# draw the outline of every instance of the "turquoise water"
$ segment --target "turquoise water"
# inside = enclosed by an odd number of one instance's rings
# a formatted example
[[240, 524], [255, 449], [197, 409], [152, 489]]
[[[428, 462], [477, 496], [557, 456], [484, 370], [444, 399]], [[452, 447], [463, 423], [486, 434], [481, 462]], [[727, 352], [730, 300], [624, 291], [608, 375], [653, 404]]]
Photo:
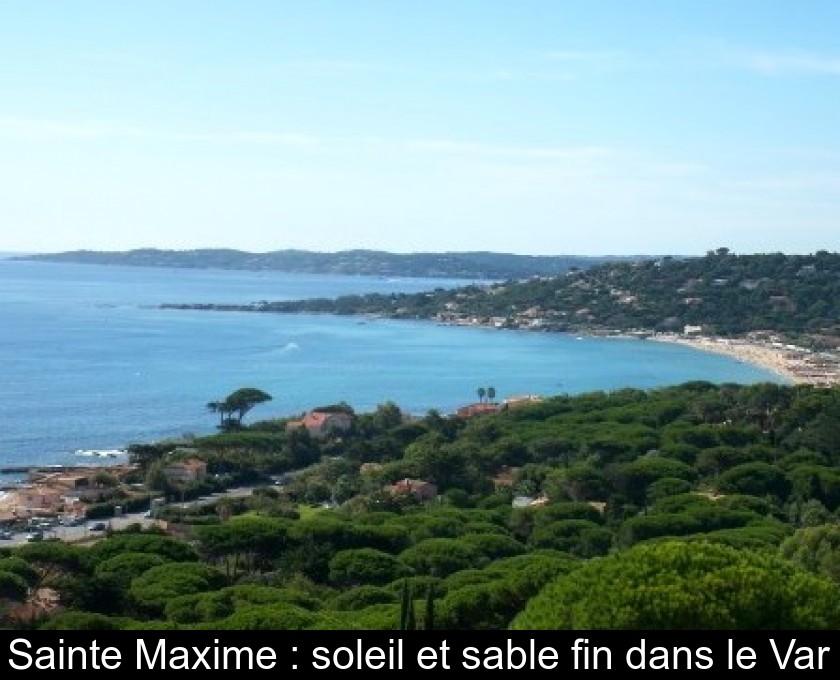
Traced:
[[469, 283], [455, 280], [299, 275], [275, 273], [133, 268], [0, 261], [0, 466], [81, 463], [76, 451], [118, 449], [133, 443], [214, 431], [217, 417], [204, 406], [243, 386], [259, 387], [273, 396], [272, 401], [255, 408], [246, 420], [291, 416], [317, 406], [343, 401], [364, 412], [390, 399], [415, 415], [434, 409], [447, 413], [475, 400], [478, 386], [494, 386], [498, 400], [510, 395], [574, 393], [631, 386], [645, 388], [699, 379], [722, 382], [780, 381], [774, 374], [729, 358], [668, 344], [625, 339], [579, 339], [567, 335], [442, 326], [426, 322], [409, 322], [314, 315], [281, 315], [164, 310], [155, 307], [164, 302], [247, 302], [387, 291], [412, 292]]

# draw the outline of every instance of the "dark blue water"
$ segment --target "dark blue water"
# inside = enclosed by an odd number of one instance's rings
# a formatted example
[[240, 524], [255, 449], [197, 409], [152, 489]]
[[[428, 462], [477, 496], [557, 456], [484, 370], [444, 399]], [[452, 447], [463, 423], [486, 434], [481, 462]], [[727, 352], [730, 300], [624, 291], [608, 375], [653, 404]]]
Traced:
[[368, 411], [390, 399], [415, 415], [436, 409], [446, 414], [475, 399], [478, 386], [494, 386], [498, 400], [510, 395], [574, 393], [631, 386], [647, 388], [697, 379], [724, 382], [780, 381], [774, 374], [728, 358], [663, 343], [444, 326], [423, 322], [404, 322], [315, 315], [280, 315], [163, 310], [155, 308], [162, 302], [240, 302], [334, 296], [375, 291], [413, 292], [473, 282], [451, 280], [301, 275], [272, 273], [160, 269], [54, 264], [0, 260], [0, 466], [80, 463], [79, 450], [121, 449], [131, 443], [213, 432], [217, 418], [205, 405], [245, 385], [271, 393], [273, 400], [254, 409], [245, 421], [291, 416], [317, 406], [345, 401], [359, 411]]

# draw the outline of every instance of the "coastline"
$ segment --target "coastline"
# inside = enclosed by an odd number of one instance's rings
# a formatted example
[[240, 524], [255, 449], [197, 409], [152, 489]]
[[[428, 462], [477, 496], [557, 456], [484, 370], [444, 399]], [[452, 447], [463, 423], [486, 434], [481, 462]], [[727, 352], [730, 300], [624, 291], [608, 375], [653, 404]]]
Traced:
[[[698, 350], [726, 356], [755, 366], [773, 373], [789, 385], [806, 384], [824, 387], [840, 386], [840, 351], [817, 352], [807, 348], [781, 342], [777, 339], [768, 339], [757, 333], [758, 337], [725, 337], [708, 335], [643, 331], [571, 329], [560, 331], [570, 336], [617, 339], [649, 340], [686, 346]], [[501, 324], [502, 319], [472, 317], [456, 318], [437, 315], [431, 319], [440, 325], [462, 326], [501, 329], [519, 331], [550, 331], [541, 324], [532, 323], [511, 328]]]
[[[821, 352], [783, 342], [769, 331], [748, 333], [746, 337], [727, 337], [704, 335], [697, 333], [665, 333], [643, 330], [631, 330], [627, 331], [576, 327], [572, 326], [561, 329], [554, 328], [530, 310], [514, 318], [469, 315], [452, 311], [437, 312], [427, 316], [404, 316], [398, 312], [351, 312], [347, 314], [364, 320], [386, 319], [397, 321], [411, 320], [432, 322], [440, 326], [453, 326], [529, 332], [557, 332], [580, 337], [593, 337], [617, 339], [643, 339], [682, 345], [695, 349], [726, 356], [758, 367], [775, 374], [786, 384], [806, 384], [824, 387], [840, 386], [840, 352], [836, 349]], [[162, 304], [161, 309], [187, 309], [207, 311], [231, 311], [277, 313], [323, 314], [335, 316], [345, 316], [334, 310], [292, 311], [273, 308], [270, 304], [254, 305], [190, 304]]]
[[800, 347], [740, 338], [724, 338], [712, 336], [689, 336], [673, 334], [652, 334], [646, 339], [656, 341], [683, 345], [699, 350], [724, 355], [760, 367], [776, 374], [791, 384], [809, 384], [819, 386], [831, 386], [840, 385], [840, 365], [836, 360], [824, 359], [809, 350]]

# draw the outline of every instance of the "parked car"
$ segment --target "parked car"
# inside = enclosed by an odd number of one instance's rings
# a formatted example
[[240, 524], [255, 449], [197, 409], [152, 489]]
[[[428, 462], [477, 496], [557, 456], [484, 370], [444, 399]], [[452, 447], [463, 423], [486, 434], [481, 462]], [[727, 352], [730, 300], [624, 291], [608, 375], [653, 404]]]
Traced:
[[93, 531], [105, 531], [107, 528], [107, 523], [100, 521], [95, 521], [88, 524], [88, 530]]
[[14, 537], [13, 536], [12, 532], [6, 530], [2, 530], [1, 532], [0, 530], [0, 540], [10, 540]]
[[25, 537], [27, 542], [35, 542], [44, 540], [44, 535], [42, 531], [33, 531], [29, 533]]

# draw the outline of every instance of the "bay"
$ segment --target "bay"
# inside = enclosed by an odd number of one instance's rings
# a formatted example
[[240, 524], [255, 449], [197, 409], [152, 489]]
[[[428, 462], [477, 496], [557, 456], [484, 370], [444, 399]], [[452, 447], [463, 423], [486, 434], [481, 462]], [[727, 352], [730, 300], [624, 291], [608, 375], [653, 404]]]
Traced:
[[476, 388], [494, 386], [498, 398], [528, 394], [546, 396], [631, 387], [648, 388], [694, 380], [746, 383], [781, 380], [776, 374], [736, 360], [675, 345], [630, 339], [580, 338], [571, 335], [446, 326], [425, 322], [317, 315], [282, 315], [158, 309], [161, 303], [198, 302], [239, 303], [375, 292], [414, 292], [466, 284], [473, 281], [290, 274], [285, 273], [141, 268], [0, 260], [0, 467], [81, 463], [79, 452], [120, 450], [133, 443], [214, 432], [217, 418], [205, 405], [243, 386], [257, 387], [272, 395], [272, 401], [254, 408], [245, 421], [295, 416], [311, 408], [344, 401], [362, 413], [390, 400], [411, 414], [422, 415], [434, 408], [444, 414], [477, 400]]

